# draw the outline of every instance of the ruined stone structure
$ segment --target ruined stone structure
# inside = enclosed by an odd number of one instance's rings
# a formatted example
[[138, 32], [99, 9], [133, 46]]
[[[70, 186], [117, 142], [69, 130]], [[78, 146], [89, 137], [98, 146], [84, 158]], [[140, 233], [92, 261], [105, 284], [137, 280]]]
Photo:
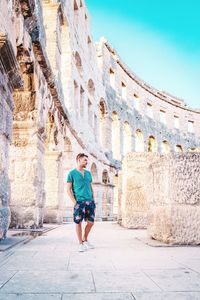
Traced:
[[114, 49], [103, 38], [95, 45], [92, 39], [90, 29], [90, 17], [84, 2], [80, 0], [0, 0], [0, 7], [0, 129], [0, 227], [6, 231], [9, 223], [9, 206], [11, 210], [11, 227], [42, 227], [43, 222], [59, 222], [72, 220], [73, 207], [66, 194], [65, 179], [70, 169], [74, 167], [76, 154], [84, 151], [89, 157], [89, 168], [92, 172], [97, 206], [97, 220], [111, 220], [122, 211], [118, 209], [123, 188], [122, 182], [123, 172], [118, 172], [121, 168], [121, 161], [127, 152], [150, 152], [167, 153], [175, 151], [193, 151], [199, 147], [200, 125], [200, 112], [187, 107], [183, 101], [150, 87], [130, 71], [121, 60]]
[[123, 226], [129, 228], [147, 228], [150, 236], [155, 239], [168, 244], [200, 244], [199, 224], [200, 216], [200, 153], [173, 153], [166, 155], [161, 155], [153, 153], [131, 153], [127, 154], [123, 161], [123, 175], [120, 180], [122, 187], [123, 187], [119, 198], [120, 221]]

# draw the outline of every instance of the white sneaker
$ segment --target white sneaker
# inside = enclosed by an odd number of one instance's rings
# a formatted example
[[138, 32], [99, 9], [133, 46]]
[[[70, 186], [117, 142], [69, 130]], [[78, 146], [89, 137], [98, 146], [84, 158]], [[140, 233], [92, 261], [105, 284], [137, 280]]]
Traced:
[[83, 252], [87, 250], [84, 244], [80, 244], [79, 247], [79, 252]]
[[88, 241], [84, 241], [84, 245], [88, 248], [86, 249], [93, 249], [96, 247]]

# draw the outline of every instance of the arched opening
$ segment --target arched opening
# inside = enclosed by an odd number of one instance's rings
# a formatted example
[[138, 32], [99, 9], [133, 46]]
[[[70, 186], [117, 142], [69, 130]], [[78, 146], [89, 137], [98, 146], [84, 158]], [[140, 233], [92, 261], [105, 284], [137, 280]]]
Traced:
[[170, 148], [169, 143], [165, 140], [164, 140], [161, 145], [161, 152], [162, 154], [166, 154], [170, 153]]
[[79, 19], [79, 8], [76, 0], [74, 0], [74, 22], [75, 26], [78, 26], [79, 21], [78, 23]]
[[109, 77], [111, 87], [114, 89], [115, 89], [115, 72], [111, 69], [110, 69], [109, 73], [110, 79]]
[[121, 82], [121, 94], [123, 99], [126, 100], [127, 98], [127, 88], [124, 82]]
[[104, 170], [102, 174], [102, 211], [102, 219], [104, 220], [108, 220], [113, 214], [113, 193], [112, 186], [110, 186], [110, 180], [108, 175], [108, 171], [106, 170]]
[[95, 88], [94, 83], [92, 79], [89, 79], [88, 83], [87, 87], [88, 85], [88, 91], [90, 96], [93, 97], [94, 97]]
[[91, 171], [93, 182], [94, 183], [98, 182], [98, 178], [97, 167], [95, 163], [92, 163], [91, 170]]
[[82, 71], [83, 71], [82, 67], [82, 63], [81, 58], [78, 52], [76, 50], [75, 57], [75, 64], [77, 68], [77, 70], [78, 70], [80, 75], [82, 75]]
[[175, 145], [175, 152], [183, 152], [182, 146], [180, 145]]
[[200, 150], [198, 148], [192, 147], [190, 148], [188, 148], [188, 152], [200, 152]]
[[156, 153], [158, 150], [158, 145], [156, 140], [155, 137], [151, 136], [148, 138], [148, 152], [151, 152]]
[[120, 146], [121, 148], [120, 141], [120, 122], [118, 116], [119, 115], [115, 112], [113, 112], [112, 115], [112, 148], [113, 158], [119, 160], [121, 159], [121, 155]]
[[142, 131], [139, 129], [137, 129], [135, 135], [135, 151], [138, 152], [144, 152], [144, 137]]
[[132, 135], [131, 128], [128, 122], [126, 120], [123, 125], [123, 155], [126, 155], [127, 153], [132, 151]]
[[88, 50], [88, 54], [90, 59], [93, 53], [93, 50], [92, 52], [93, 48], [92, 41], [90, 37], [91, 36], [88, 36], [87, 40]]
[[82, 86], [80, 86], [80, 106], [79, 104], [80, 108], [80, 115], [83, 119], [85, 113], [84, 109], [85, 103], [85, 99], [86, 101], [85, 96], [85, 92]]
[[92, 79], [89, 79], [87, 87], [89, 96], [88, 99], [88, 122], [93, 129], [94, 127], [94, 120], [95, 122], [94, 117], [94, 96], [95, 90], [94, 83]]
[[139, 111], [140, 109], [140, 99], [138, 94], [136, 93], [134, 93], [133, 96], [133, 104], [135, 109]]
[[102, 174], [102, 183], [107, 184], [111, 183], [110, 182], [109, 176], [108, 175], [108, 171], [106, 170], [104, 170]]
[[74, 11], [77, 11], [78, 9], [78, 5], [76, 0], [74, 0]]
[[147, 105], [147, 115], [151, 118], [153, 118], [153, 105], [152, 104], [148, 102]]
[[79, 95], [80, 97], [79, 87], [77, 83], [76, 82], [75, 80], [74, 83], [74, 98], [75, 114], [77, 118], [79, 115], [79, 109], [80, 111], [79, 106]]
[[100, 141], [101, 145], [104, 149], [104, 151], [108, 150], [108, 146], [110, 143], [109, 134], [108, 134], [111, 129], [109, 126], [108, 119], [108, 113], [107, 106], [104, 99], [102, 98], [100, 101], [99, 105], [100, 113], [100, 124], [99, 122], [100, 129], [99, 127], [100, 135]]

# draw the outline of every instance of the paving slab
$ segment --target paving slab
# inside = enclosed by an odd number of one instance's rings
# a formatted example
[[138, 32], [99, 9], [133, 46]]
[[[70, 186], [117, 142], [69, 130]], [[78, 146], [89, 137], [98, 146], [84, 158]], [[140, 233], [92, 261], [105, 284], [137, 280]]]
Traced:
[[91, 272], [83, 271], [78, 272], [60, 271], [50, 271], [52, 272], [44, 271], [19, 271], [9, 282], [0, 289], [0, 293], [45, 293], [48, 291], [49, 293], [78, 292], [90, 292], [95, 291], [93, 280]]
[[197, 273], [191, 270], [185, 269], [180, 269], [182, 270], [176, 269], [171, 269], [167, 270], [146, 270], [145, 273], [159, 286], [165, 291], [199, 291], [200, 293], [200, 274]]
[[132, 272], [124, 272], [117, 271], [113, 272], [93, 272], [94, 279], [96, 290], [99, 292], [104, 292], [102, 291], [109, 292], [107, 291], [113, 292], [117, 292], [124, 291], [122, 292], [141, 291], [160, 291], [161, 289], [150, 279], [144, 274], [141, 272], [134, 273]]
[[4, 284], [6, 284], [16, 273], [15, 271], [11, 271], [5, 270], [4, 271], [0, 270], [0, 288], [4, 286]]

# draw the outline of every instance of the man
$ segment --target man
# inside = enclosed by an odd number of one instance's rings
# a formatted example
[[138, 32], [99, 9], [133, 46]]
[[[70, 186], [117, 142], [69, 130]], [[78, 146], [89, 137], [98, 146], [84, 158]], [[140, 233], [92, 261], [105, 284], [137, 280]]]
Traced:
[[[67, 191], [70, 198], [74, 204], [73, 220], [76, 224], [76, 232], [78, 237], [79, 243], [79, 252], [84, 252], [85, 250], [95, 248], [88, 240], [88, 236], [91, 229], [94, 224], [95, 210], [96, 206], [94, 200], [94, 195], [92, 185], [92, 177], [90, 172], [85, 169], [88, 163], [88, 156], [83, 153], [79, 153], [76, 158], [77, 167], [69, 172], [67, 179]], [[82, 224], [83, 218], [87, 223], [84, 233], [82, 237]]]

